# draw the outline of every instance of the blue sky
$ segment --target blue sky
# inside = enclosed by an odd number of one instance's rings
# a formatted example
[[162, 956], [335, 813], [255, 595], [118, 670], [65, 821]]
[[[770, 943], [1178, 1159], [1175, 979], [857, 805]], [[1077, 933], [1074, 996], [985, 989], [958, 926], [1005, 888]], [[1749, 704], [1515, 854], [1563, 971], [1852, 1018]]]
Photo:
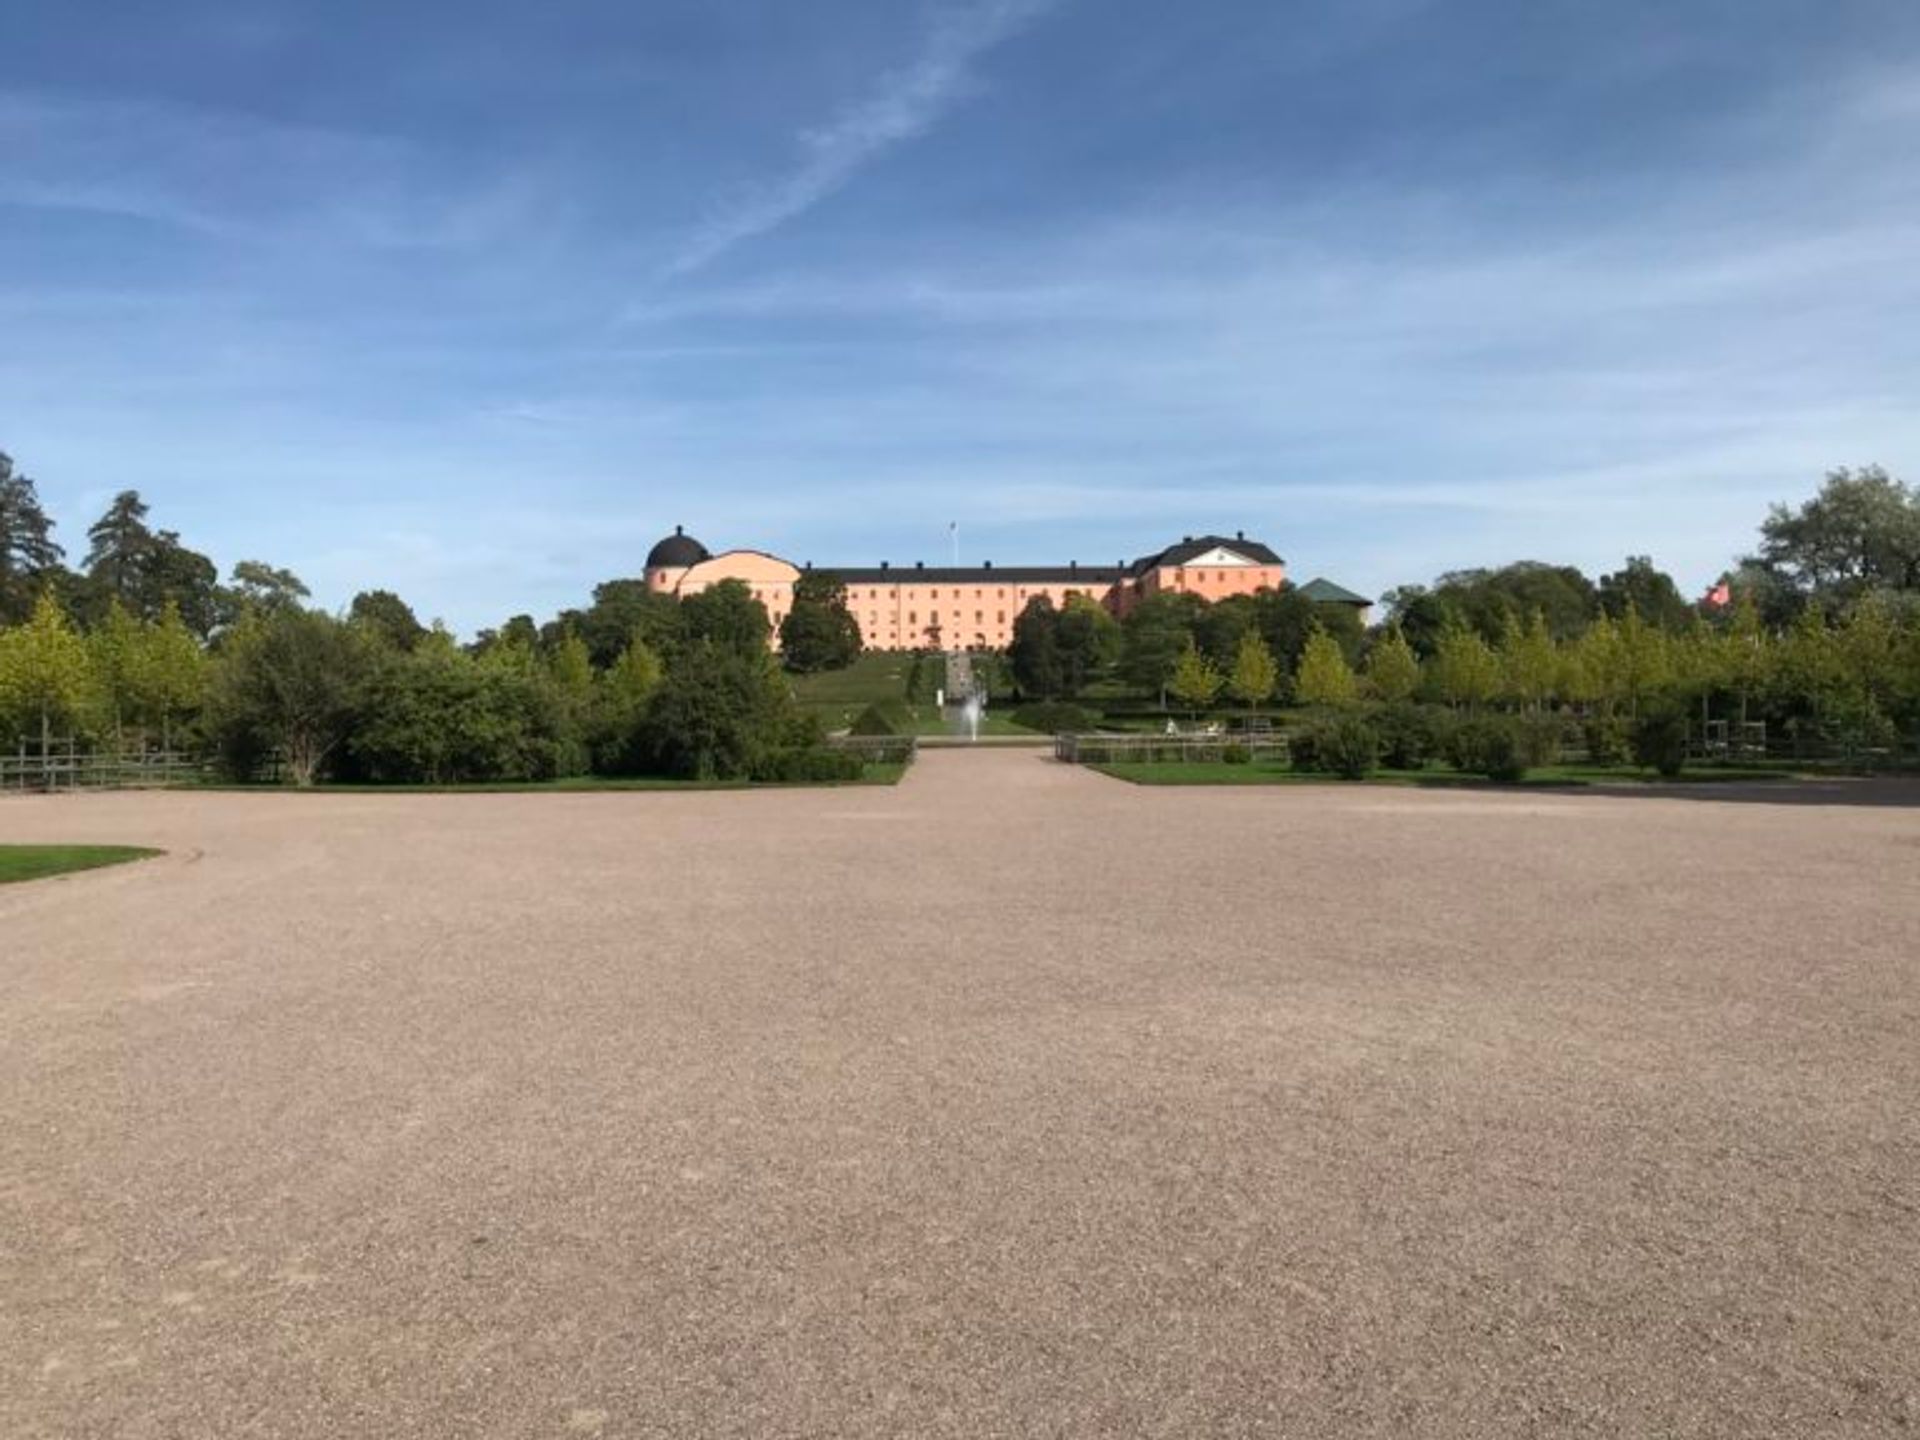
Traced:
[[651, 541], [678, 521], [714, 546], [755, 545], [821, 564], [942, 558], [955, 520], [968, 559], [1108, 562], [1205, 529], [1260, 535], [1294, 566], [1370, 592], [1454, 567], [1536, 557], [1598, 570], [1645, 551], [1696, 588], [1748, 543], [1768, 501], [1810, 494], [1826, 467], [1877, 461], [1920, 479], [1920, 9], [1908, 0], [1301, 0], [907, 0], [720, 3], [98, 3], [10, 0], [0, 23], [0, 444], [39, 480], [71, 550], [112, 492], [128, 485], [224, 568], [251, 557], [295, 568], [328, 606], [383, 584], [461, 630], [579, 602], [595, 580], [636, 572]]

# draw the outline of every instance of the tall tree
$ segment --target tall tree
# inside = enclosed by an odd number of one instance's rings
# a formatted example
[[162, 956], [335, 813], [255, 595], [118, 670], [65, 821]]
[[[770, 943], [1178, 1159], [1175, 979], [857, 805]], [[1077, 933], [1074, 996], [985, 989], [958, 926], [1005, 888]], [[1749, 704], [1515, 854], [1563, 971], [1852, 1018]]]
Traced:
[[1342, 706], [1354, 704], [1358, 697], [1357, 681], [1340, 645], [1327, 630], [1316, 624], [1309, 633], [1294, 679], [1294, 698], [1299, 704], [1319, 706]]
[[1762, 526], [1760, 550], [1750, 563], [1781, 577], [1802, 595], [1842, 605], [1873, 589], [1920, 590], [1920, 495], [1877, 465], [1855, 471], [1843, 468], [1830, 472], [1818, 494], [1795, 510], [1776, 504]]
[[83, 564], [87, 576], [106, 599], [116, 599], [134, 613], [140, 613], [156, 536], [146, 523], [149, 508], [136, 490], [119, 491], [104, 514], [88, 530], [89, 549]]
[[[382, 589], [357, 593], [349, 605], [349, 622], [361, 627], [390, 649], [410, 653], [428, 632], [404, 600], [392, 591]], [[530, 631], [533, 623], [529, 617], [526, 625]]]
[[1068, 698], [1077, 697], [1094, 681], [1104, 675], [1118, 657], [1122, 640], [1118, 624], [1107, 610], [1085, 595], [1071, 594], [1058, 614], [1055, 629], [1056, 644], [1063, 672], [1062, 694]]
[[1060, 617], [1049, 596], [1033, 596], [1015, 619], [1008, 660], [1015, 682], [1023, 696], [1044, 700], [1056, 699], [1066, 693], [1067, 673], [1060, 651]]
[[1455, 619], [1445, 627], [1438, 638], [1431, 671], [1433, 682], [1441, 698], [1452, 705], [1475, 709], [1493, 699], [1499, 689], [1500, 671], [1498, 657], [1477, 629]]
[[1516, 623], [1510, 623], [1498, 653], [1501, 672], [1501, 687], [1508, 697], [1527, 709], [1536, 711], [1553, 698], [1561, 675], [1560, 656], [1542, 611], [1536, 610], [1524, 628]]
[[681, 601], [680, 608], [687, 639], [693, 643], [705, 642], [746, 656], [763, 656], [767, 654], [772, 629], [765, 609], [744, 581], [727, 578]]
[[1194, 715], [1211, 706], [1221, 691], [1224, 681], [1218, 669], [1191, 638], [1178, 658], [1167, 688]]
[[1157, 694], [1164, 710], [1171, 680], [1185, 650], [1197, 643], [1196, 626], [1208, 607], [1199, 597], [1175, 592], [1159, 592], [1143, 598], [1121, 622], [1122, 640], [1120, 671], [1122, 678], [1138, 691]]
[[234, 564], [229, 583], [232, 595], [239, 605], [263, 609], [286, 606], [298, 606], [310, 596], [309, 588], [292, 571], [255, 560], [244, 560]]
[[90, 659], [85, 641], [74, 629], [50, 592], [41, 593], [26, 624], [0, 630], [0, 716], [19, 734], [37, 733], [44, 753], [57, 727], [71, 731], [83, 722], [92, 689]]
[[791, 608], [780, 624], [782, 660], [789, 669], [802, 674], [846, 668], [859, 654], [863, 645], [859, 625], [848, 606], [846, 585], [833, 573], [806, 571], [797, 582]]
[[0, 625], [19, 622], [31, 614], [37, 595], [60, 567], [65, 552], [52, 538], [53, 524], [41, 506], [33, 479], [15, 470], [12, 459], [0, 451]]
[[1279, 681], [1279, 667], [1272, 653], [1256, 630], [1249, 629], [1241, 635], [1227, 680], [1227, 692], [1249, 709], [1265, 703], [1273, 696]]
[[372, 666], [373, 651], [360, 631], [322, 612], [288, 608], [247, 614], [225, 639], [212, 696], [215, 727], [230, 757], [264, 753], [279, 756], [296, 786], [312, 785], [351, 730]]
[[1367, 656], [1365, 678], [1374, 695], [1389, 705], [1410, 701], [1418, 692], [1422, 677], [1419, 659], [1397, 623], [1392, 623], [1377, 637]]
[[1605, 613], [1616, 620], [1622, 620], [1628, 611], [1637, 611], [1644, 620], [1659, 629], [1675, 633], [1684, 629], [1695, 619], [1696, 610], [1680, 593], [1671, 576], [1655, 567], [1649, 556], [1629, 556], [1621, 570], [1600, 577], [1598, 584], [1599, 603]]

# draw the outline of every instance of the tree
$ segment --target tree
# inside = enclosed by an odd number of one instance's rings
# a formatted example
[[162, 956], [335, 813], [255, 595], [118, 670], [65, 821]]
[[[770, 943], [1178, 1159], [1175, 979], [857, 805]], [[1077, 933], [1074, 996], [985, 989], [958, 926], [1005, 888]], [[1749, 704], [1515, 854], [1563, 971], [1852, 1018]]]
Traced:
[[1345, 706], [1353, 704], [1358, 698], [1357, 681], [1338, 642], [1323, 627], [1316, 625], [1310, 630], [1294, 679], [1294, 697], [1300, 704], [1320, 706]]
[[795, 585], [793, 604], [780, 626], [782, 658], [788, 669], [804, 674], [846, 668], [862, 650], [861, 630], [847, 603], [847, 592], [844, 583], [831, 573], [807, 571]]
[[1411, 700], [1419, 690], [1422, 677], [1419, 660], [1397, 623], [1392, 623], [1378, 636], [1368, 654], [1366, 664], [1366, 680], [1376, 698], [1389, 704], [1399, 704]]
[[1501, 675], [1501, 688], [1508, 697], [1525, 708], [1537, 711], [1554, 697], [1562, 671], [1559, 653], [1547, 625], [1544, 612], [1536, 610], [1524, 629], [1516, 623], [1510, 623], [1498, 653]]
[[766, 609], [752, 594], [745, 582], [727, 578], [681, 601], [680, 605], [687, 641], [693, 644], [706, 643], [743, 655], [761, 657], [768, 653], [771, 629]]
[[1250, 709], [1269, 700], [1278, 686], [1280, 670], [1271, 652], [1257, 631], [1250, 629], [1241, 635], [1226, 686], [1228, 693]]
[[768, 654], [751, 652], [708, 638], [691, 643], [670, 669], [650, 698], [637, 752], [659, 773], [703, 780], [748, 778], [779, 750], [793, 744], [805, 726]]
[[25, 625], [0, 630], [0, 716], [19, 734], [37, 729], [43, 753], [50, 742], [56, 724], [68, 729], [82, 722], [93, 682], [86, 643], [72, 628], [50, 592], [42, 593]]
[[[412, 609], [394, 592], [382, 589], [357, 593], [349, 605], [348, 619], [389, 648], [403, 652], [412, 652], [427, 634], [426, 627], [422, 625]], [[528, 630], [532, 630], [532, 621], [527, 619]]]
[[[1561, 643], [1580, 634], [1600, 610], [1596, 588], [1578, 568], [1522, 560], [1496, 569], [1470, 569], [1442, 574], [1432, 587], [1443, 626], [1448, 617], [1466, 623], [1490, 644], [1498, 643], [1511, 623], [1524, 623], [1537, 609], [1546, 616], [1549, 632]], [[1411, 615], [1402, 617], [1417, 650], [1421, 641], [1413, 636]], [[1406, 592], [1390, 592], [1396, 599], [1396, 616], [1400, 613], [1400, 598]], [[1437, 631], [1432, 638], [1437, 650]]]
[[[638, 637], [657, 655], [669, 658], [680, 646], [685, 625], [684, 605], [671, 596], [652, 591], [642, 579], [615, 579], [596, 586], [592, 593], [592, 604], [586, 611], [565, 611], [548, 631], [575, 630], [587, 645], [595, 668], [605, 670]], [[558, 633], [543, 634], [543, 643], [554, 643]]]
[[1008, 660], [1015, 682], [1023, 696], [1052, 701], [1067, 693], [1068, 677], [1060, 646], [1060, 617], [1050, 598], [1044, 594], [1033, 597], [1016, 617], [1008, 653]]
[[296, 786], [310, 786], [351, 731], [372, 667], [373, 651], [360, 631], [321, 612], [292, 607], [245, 615], [226, 637], [210, 698], [215, 728], [229, 759], [243, 769], [264, 753], [278, 756]]
[[1830, 472], [1818, 494], [1795, 510], [1776, 504], [1762, 525], [1760, 551], [1747, 562], [1782, 579], [1801, 595], [1844, 606], [1872, 589], [1920, 590], [1920, 496], [1876, 465], [1854, 471], [1844, 468]]
[[12, 459], [0, 451], [0, 625], [20, 622], [32, 613], [35, 600], [53, 574], [59, 570], [65, 552], [51, 538], [53, 524], [41, 506], [33, 479], [15, 471]]
[[1191, 713], [1196, 714], [1212, 705], [1222, 688], [1223, 678], [1210, 659], [1190, 639], [1178, 658], [1167, 688]]
[[88, 530], [89, 550], [83, 563], [86, 574], [106, 599], [116, 599], [135, 613], [140, 613], [147, 571], [156, 537], [145, 522], [149, 509], [136, 490], [119, 491], [104, 514]]
[[1635, 611], [1647, 622], [1659, 629], [1675, 632], [1685, 629], [1696, 616], [1695, 608], [1680, 593], [1671, 576], [1656, 568], [1648, 556], [1629, 556], [1621, 570], [1602, 576], [1597, 584], [1600, 609], [1617, 621], [1631, 611]]
[[310, 597], [308, 587], [290, 570], [277, 568], [258, 560], [243, 560], [234, 566], [230, 575], [228, 611], [232, 614], [245, 607], [264, 609], [299, 605]]
[[145, 672], [149, 652], [141, 624], [132, 618], [117, 596], [110, 599], [106, 615], [86, 637], [94, 690], [109, 719], [116, 747], [124, 743], [124, 725], [141, 718], [148, 689]]
[[1063, 675], [1062, 696], [1073, 698], [1081, 694], [1088, 685], [1107, 671], [1118, 656], [1122, 641], [1118, 624], [1109, 612], [1088, 596], [1071, 593], [1058, 615], [1055, 627], [1055, 640]]
[[1440, 698], [1457, 707], [1475, 709], [1491, 700], [1499, 689], [1500, 669], [1498, 658], [1479, 631], [1455, 619], [1445, 626], [1438, 637], [1431, 670], [1432, 678]]
[[172, 749], [174, 722], [197, 712], [205, 703], [208, 662], [203, 648], [185, 624], [177, 605], [168, 601], [157, 624], [147, 627], [144, 633], [145, 656], [142, 673], [149, 718], [156, 714], [160, 722], [163, 748]]
[[636, 752], [649, 700], [662, 681], [664, 672], [661, 660], [638, 634], [612, 665], [598, 675], [588, 739], [595, 769], [608, 773], [628, 773], [644, 768], [644, 756]]
[[1144, 693], [1157, 694], [1164, 710], [1171, 681], [1185, 649], [1196, 644], [1196, 624], [1208, 607], [1199, 597], [1175, 592], [1157, 592], [1142, 599], [1121, 622], [1120, 674], [1127, 684]]

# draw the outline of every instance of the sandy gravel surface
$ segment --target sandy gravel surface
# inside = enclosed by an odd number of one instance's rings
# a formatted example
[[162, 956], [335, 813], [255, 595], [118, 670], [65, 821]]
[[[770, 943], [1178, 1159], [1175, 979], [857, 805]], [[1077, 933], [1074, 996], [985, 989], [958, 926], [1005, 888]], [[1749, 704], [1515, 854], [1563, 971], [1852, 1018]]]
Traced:
[[1815, 804], [1346, 789], [1148, 790], [1009, 753], [931, 755], [897, 791], [449, 796], [120, 795], [0, 800], [0, 837], [165, 845], [162, 860], [0, 890], [0, 1436], [26, 1437], [1031, 1436], [1881, 1436], [1920, 1432], [1920, 804]]

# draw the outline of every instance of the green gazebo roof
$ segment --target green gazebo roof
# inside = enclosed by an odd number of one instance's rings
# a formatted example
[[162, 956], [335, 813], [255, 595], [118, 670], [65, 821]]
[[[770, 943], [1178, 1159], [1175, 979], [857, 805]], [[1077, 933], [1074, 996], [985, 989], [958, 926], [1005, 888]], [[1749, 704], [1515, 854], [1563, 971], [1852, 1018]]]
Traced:
[[1373, 605], [1373, 601], [1324, 578], [1316, 578], [1301, 586], [1301, 595], [1316, 603], [1336, 603], [1365, 607]]

